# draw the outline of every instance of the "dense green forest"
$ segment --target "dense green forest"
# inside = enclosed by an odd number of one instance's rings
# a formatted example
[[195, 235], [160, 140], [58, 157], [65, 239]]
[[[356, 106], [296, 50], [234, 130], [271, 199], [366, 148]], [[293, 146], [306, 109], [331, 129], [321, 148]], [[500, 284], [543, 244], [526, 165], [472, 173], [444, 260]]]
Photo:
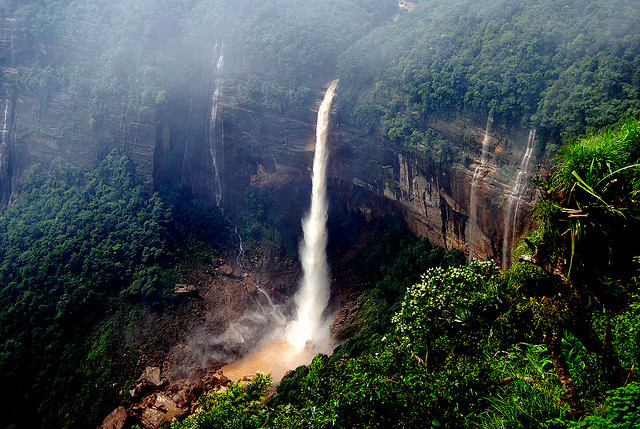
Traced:
[[184, 91], [192, 84], [194, 91], [205, 89], [218, 53], [222, 53], [241, 76], [240, 94], [251, 103], [281, 108], [306, 106], [310, 101], [309, 86], [324, 82], [325, 76], [333, 73], [338, 55], [384, 17], [392, 13], [398, 5], [392, 0], [366, 0], [306, 2], [279, 0], [266, 3], [247, 0], [137, 1], [121, 0], [104, 5], [100, 1], [78, 2], [63, 0], [40, 2], [23, 2], [4, 0], [0, 5], [16, 15], [15, 30], [25, 37], [27, 46], [36, 46], [34, 54], [23, 64], [16, 76], [11, 73], [2, 73], [3, 84], [26, 93], [39, 94], [44, 105], [52, 94], [67, 87], [80, 104], [86, 97], [93, 101], [94, 118], [98, 123], [108, 100], [113, 98], [126, 106], [130, 116], [147, 117], [167, 100], [182, 100]]
[[[340, 79], [336, 128], [354, 126], [356, 134], [372, 136], [383, 146], [419, 154], [445, 167], [465, 156], [464, 142], [450, 142], [433, 125], [439, 119], [465, 117], [478, 126], [490, 115], [504, 129], [535, 128], [554, 164], [535, 178], [540, 197], [535, 210], [535, 228], [520, 242], [512, 268], [501, 273], [493, 262], [467, 262], [460, 251], [445, 250], [410, 235], [399, 216], [374, 220], [368, 240], [351, 263], [360, 274], [354, 289], [363, 297], [356, 324], [332, 356], [320, 355], [281, 382], [274, 397], [268, 375], [201, 397], [202, 412], [173, 425], [174, 429], [226, 427], [541, 427], [638, 427], [640, 419], [640, 347], [639, 252], [632, 238], [640, 237], [640, 121], [640, 92], [640, 7], [635, 0], [497, 0], [415, 0], [415, 8], [398, 10], [396, 0], [39, 0], [0, 0], [1, 16], [25, 47], [16, 57], [1, 59], [0, 84], [9, 106], [25, 117], [34, 136], [52, 135], [61, 142], [69, 136], [38, 123], [56, 97], [71, 100], [75, 108], [88, 110], [88, 133], [77, 138], [106, 147], [127, 147], [108, 126], [124, 128], [126, 121], [162, 129], [166, 122], [179, 146], [166, 158], [177, 157], [190, 141], [206, 139], [172, 117], [191, 114], [192, 99], [201, 96], [200, 127], [206, 119], [216, 57], [224, 54], [227, 91], [237, 106], [269, 112], [277, 122], [310, 112], [320, 87], [336, 76]], [[173, 292], [188, 268], [204, 266], [235, 244], [234, 228], [218, 206], [190, 198], [186, 189], [159, 182], [144, 188], [124, 151], [97, 150], [96, 169], [85, 172], [60, 160], [34, 167], [16, 179], [15, 204], [0, 209], [0, 381], [1, 427], [93, 427], [120, 402], [149, 355], [165, 353], [173, 339], [156, 327], [184, 310], [188, 299]], [[229, 211], [249, 252], [294, 255], [300, 238], [282, 212], [306, 198], [305, 190], [296, 186], [281, 203], [267, 190], [250, 187], [229, 191], [238, 206]], [[31, 158], [31, 148], [19, 148], [21, 130], [10, 130], [11, 157]], [[38, 100], [33, 111], [18, 111], [28, 97]], [[276, 153], [257, 140], [255, 153]], [[335, 240], [355, 245], [347, 233]], [[118, 111], [118, 119], [107, 122], [105, 116]]]
[[[174, 422], [171, 428], [264, 427], [351, 427], [613, 428], [632, 428], [640, 426], [640, 385], [637, 378], [640, 305], [638, 298], [640, 256], [636, 244], [624, 237], [638, 237], [640, 225], [640, 120], [628, 120], [621, 128], [587, 137], [563, 146], [550, 174], [537, 178], [543, 195], [535, 210], [540, 225], [523, 240], [519, 261], [503, 274], [491, 260], [461, 265], [462, 259], [418, 242], [393, 251], [399, 258], [390, 264], [377, 259], [385, 253], [372, 249], [370, 262], [382, 265], [385, 279], [372, 283], [361, 312], [363, 331], [337, 348], [332, 356], [318, 355], [308, 367], [300, 366], [277, 386], [277, 396], [267, 396], [271, 377], [259, 374], [252, 382], [232, 384], [224, 392], [204, 395], [200, 400], [203, 410], [183, 422]], [[423, 271], [422, 277], [407, 288], [406, 281]]]
[[549, 137], [566, 138], [593, 131], [640, 110], [638, 102], [640, 39], [635, 29], [640, 12], [632, 0], [600, 1], [569, 0], [560, 4], [546, 0], [525, 3], [509, 0], [480, 4], [470, 0], [452, 2], [424, 0], [396, 21], [381, 25], [397, 9], [394, 0], [300, 2], [281, 0], [263, 3], [223, 0], [215, 1], [111, 2], [106, 9], [96, 2], [77, 3], [66, 1], [23, 3], [4, 0], [6, 9], [15, 9], [16, 29], [25, 35], [29, 44], [47, 46], [36, 51], [29, 67], [22, 67], [18, 77], [4, 73], [5, 84], [17, 78], [20, 89], [46, 95], [68, 86], [79, 100], [87, 96], [94, 100], [97, 120], [105, 99], [114, 96], [126, 101], [132, 113], [144, 115], [170, 99], [181, 99], [188, 84], [205, 85], [217, 47], [238, 74], [238, 93], [248, 102], [285, 111], [310, 103], [310, 88], [324, 83], [336, 70], [341, 82], [341, 109], [350, 120], [366, 129], [379, 128], [395, 144], [422, 146], [429, 140], [429, 122], [439, 114], [463, 111], [486, 115], [490, 112], [502, 123], [536, 126]]
[[486, 117], [489, 113], [500, 123], [537, 128], [545, 138], [569, 138], [614, 123], [627, 114], [637, 115], [640, 111], [639, 93], [640, 37], [636, 29], [640, 14], [637, 3], [631, 0], [601, 1], [568, 0], [561, 2], [545, 0], [530, 1], [506, 0], [488, 2], [424, 0], [401, 19], [372, 31], [340, 55], [337, 66], [338, 76], [341, 80], [341, 109], [349, 113], [351, 121], [366, 129], [380, 128], [391, 142], [402, 147], [432, 147], [433, 137], [428, 133], [431, 122], [444, 114], [467, 112]]
[[228, 226], [218, 208], [202, 201], [185, 199], [182, 193], [168, 190], [148, 196], [140, 185], [127, 158], [114, 151], [92, 172], [87, 174], [62, 163], [32, 169], [24, 186], [19, 203], [4, 210], [0, 216], [0, 339], [0, 381], [2, 385], [3, 427], [87, 426], [103, 416], [119, 397], [118, 392], [133, 376], [144, 350], [162, 345], [153, 343], [161, 337], [153, 322], [167, 312], [175, 312], [182, 302], [173, 292], [173, 286], [180, 281], [183, 266], [189, 261], [210, 261], [229, 239]]

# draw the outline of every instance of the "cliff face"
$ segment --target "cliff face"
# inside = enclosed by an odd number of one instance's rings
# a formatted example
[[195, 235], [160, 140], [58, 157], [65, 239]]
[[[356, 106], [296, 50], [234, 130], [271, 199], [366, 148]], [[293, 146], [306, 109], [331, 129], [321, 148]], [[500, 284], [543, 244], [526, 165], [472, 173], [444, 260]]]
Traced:
[[[433, 243], [449, 249], [454, 248], [473, 253], [473, 257], [481, 259], [490, 258], [502, 260], [504, 236], [512, 244], [513, 239], [530, 226], [529, 216], [524, 216], [530, 209], [533, 196], [528, 173], [517, 195], [513, 195], [514, 187], [527, 146], [527, 130], [492, 128], [487, 135], [485, 126], [467, 117], [433, 121], [432, 127], [467, 153], [466, 163], [454, 163], [448, 166], [437, 165], [428, 157], [391, 149], [389, 142], [356, 136], [356, 130], [345, 127], [338, 132], [339, 140], [335, 155], [335, 173], [343, 182], [383, 196], [397, 204], [413, 233], [428, 238]], [[530, 173], [533, 160], [529, 159], [526, 164]], [[513, 219], [516, 205], [518, 209], [517, 219]], [[483, 158], [482, 149], [484, 140], [486, 151]], [[508, 230], [505, 234], [505, 221]]]
[[[109, 97], [95, 97], [64, 87], [47, 95], [30, 93], [8, 85], [0, 101], [2, 140], [0, 144], [0, 198], [5, 205], [14, 199], [23, 173], [35, 162], [47, 163], [59, 157], [88, 171], [112, 149], [119, 148], [128, 154], [145, 186], [151, 191], [162, 185], [178, 184], [191, 195], [215, 201], [215, 180], [221, 180], [222, 203], [232, 213], [247, 187], [264, 189], [272, 199], [277, 199], [287, 228], [298, 232], [300, 216], [306, 209], [312, 159], [317, 105], [304, 110], [281, 112], [246, 105], [238, 99], [234, 79], [224, 80], [213, 120], [211, 76], [204, 78], [160, 106], [134, 110], [118, 95], [116, 81]], [[346, 207], [371, 219], [392, 212], [400, 212], [413, 232], [442, 247], [460, 249], [478, 258], [508, 259], [513, 239], [529, 226], [526, 219], [532, 197], [531, 186], [515, 186], [527, 152], [527, 129], [493, 127], [487, 132], [483, 118], [459, 117], [434, 119], [429, 126], [464, 153], [464, 161], [440, 166], [427, 155], [395, 148], [380, 135], [364, 134], [334, 111], [330, 176], [333, 188]], [[5, 76], [18, 73], [21, 62], [43, 47], [29, 47], [13, 30], [13, 19], [4, 15], [0, 20], [0, 66]], [[211, 134], [212, 120], [223, 144], [216, 155]], [[529, 173], [535, 162], [532, 157], [526, 164]], [[322, 91], [317, 89], [316, 103], [321, 99]], [[214, 158], [221, 157], [215, 168]]]
[[[3, 89], [0, 95], [0, 125], [2, 133], [2, 142], [0, 146], [0, 201], [4, 204], [9, 203], [16, 198], [22, 174], [34, 163], [47, 163], [56, 158], [61, 158], [85, 170], [90, 170], [111, 150], [117, 148], [126, 152], [134, 162], [138, 175], [149, 190], [153, 187], [154, 160], [158, 125], [157, 114], [152, 109], [132, 111], [125, 97], [118, 97], [118, 93], [127, 93], [125, 88], [118, 88], [118, 84], [114, 79], [112, 95], [98, 99], [87, 91], [62, 81], [51, 88], [51, 82], [31, 81], [23, 77], [40, 57], [55, 58], [61, 61], [67, 60], [72, 56], [83, 56], [77, 61], [81, 64], [97, 63], [100, 59], [91, 57], [90, 53], [71, 53], [65, 48], [47, 45], [38, 42], [30, 43], [14, 28], [16, 20], [7, 9], [0, 10], [0, 70], [2, 75]], [[52, 80], [61, 80], [59, 75]]]
[[[380, 136], [362, 135], [350, 125], [335, 124], [331, 142], [332, 147], [330, 179], [340, 190], [340, 197], [353, 210], [372, 218], [394, 211], [400, 211], [413, 232], [440, 246], [468, 251], [470, 231], [474, 224], [470, 219], [471, 185], [476, 175], [477, 232], [474, 236], [473, 257], [502, 259], [503, 236], [513, 236], [504, 233], [507, 205], [526, 146], [526, 130], [494, 129], [490, 134], [488, 161], [482, 166], [481, 150], [484, 133], [483, 125], [464, 118], [434, 123], [452, 142], [466, 142], [469, 155], [466, 165], [458, 163], [446, 167], [440, 166], [417, 154], [395, 150]], [[4, 201], [8, 201], [14, 191], [16, 180], [30, 165], [60, 157], [84, 169], [90, 169], [112, 148], [121, 148], [130, 156], [140, 177], [150, 191], [162, 184], [179, 183], [195, 196], [212, 199], [212, 185], [214, 170], [205, 135], [207, 116], [205, 112], [177, 115], [170, 123], [153, 118], [133, 122], [118, 103], [109, 103], [98, 124], [90, 122], [91, 109], [62, 92], [43, 105], [36, 97], [21, 95], [3, 100], [7, 110], [7, 132], [3, 132], [1, 181]], [[290, 116], [248, 108], [235, 102], [234, 97], [226, 96], [219, 116], [224, 130], [224, 169], [220, 168], [224, 204], [232, 207], [247, 186], [260, 188], [281, 199], [292, 226], [298, 222], [307, 201], [286, 201], [291, 187], [309, 187], [314, 146], [315, 113], [312, 109]], [[530, 191], [520, 196], [522, 203], [515, 224], [518, 235], [526, 226], [523, 215], [530, 206]]]
[[[518, 129], [492, 128], [487, 137], [485, 125], [469, 117], [436, 120], [432, 127], [468, 154], [466, 164], [454, 163], [448, 166], [437, 165], [428, 157], [392, 148], [391, 143], [379, 136], [362, 134], [358, 129], [340, 121], [334, 111], [334, 128], [331, 140], [331, 165], [329, 175], [338, 198], [352, 211], [371, 219], [392, 212], [400, 212], [414, 233], [448, 249], [456, 248], [467, 252], [471, 249], [475, 258], [509, 259], [509, 252], [504, 253], [503, 245], [506, 236], [509, 248], [516, 237], [531, 225], [526, 214], [530, 210], [533, 193], [527, 174], [517, 196], [512, 193], [527, 146], [527, 130]], [[294, 118], [234, 105], [232, 98], [227, 98], [224, 113], [228, 125], [225, 132], [227, 151], [226, 166], [233, 166], [234, 174], [227, 178], [227, 185], [236, 189], [252, 186], [276, 193], [294, 185], [308, 187], [313, 153], [315, 113], [311, 111]], [[486, 137], [488, 142], [483, 163], [482, 146]], [[531, 158], [526, 165], [530, 173], [534, 162]], [[279, 198], [287, 198], [286, 192]]]

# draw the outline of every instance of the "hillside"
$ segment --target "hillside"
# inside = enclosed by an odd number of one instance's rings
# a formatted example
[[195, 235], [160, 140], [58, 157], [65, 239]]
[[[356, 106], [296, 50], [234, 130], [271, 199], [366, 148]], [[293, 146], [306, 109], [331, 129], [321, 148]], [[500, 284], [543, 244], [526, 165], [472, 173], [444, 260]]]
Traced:
[[413, 428], [436, 427], [622, 428], [637, 427], [640, 408], [636, 368], [638, 361], [638, 298], [639, 248], [622, 237], [637, 235], [640, 224], [638, 199], [640, 168], [640, 120], [628, 121], [617, 132], [605, 131], [562, 147], [551, 174], [541, 179], [543, 197], [536, 206], [540, 226], [529, 233], [517, 264], [501, 273], [492, 261], [430, 268], [403, 294], [395, 296], [400, 305], [391, 319], [384, 310], [393, 302], [384, 290], [402, 279], [397, 264], [368, 294], [362, 313], [362, 332], [337, 348], [332, 356], [317, 355], [310, 366], [300, 366], [278, 385], [275, 397], [269, 394], [270, 377], [259, 374], [249, 383], [232, 384], [200, 399], [202, 411], [171, 428], [256, 427], [408, 427]]
[[[397, 2], [393, 0], [281, 0], [45, 1], [1, 0], [0, 11], [0, 113], [4, 111], [0, 145], [0, 381], [9, 388], [1, 394], [7, 427], [95, 427], [117, 405], [135, 406], [130, 393], [144, 367], [158, 367], [171, 386], [192, 374], [209, 374], [251, 349], [278, 317], [290, 317], [300, 274], [299, 245], [303, 233], [300, 221], [308, 208], [317, 110], [328, 82], [339, 79], [335, 105], [329, 115], [328, 215], [331, 292], [329, 311], [338, 315], [333, 330], [342, 344], [332, 357], [319, 357], [309, 369], [301, 368], [278, 387], [280, 393], [270, 402], [255, 402], [267, 387], [260, 379], [246, 397], [241, 386], [230, 387], [226, 396], [205, 397], [205, 407], [227, 422], [238, 410], [226, 407], [234, 394], [248, 401], [247, 424], [371, 427], [375, 422], [418, 426], [419, 421], [453, 427], [513, 419], [544, 427], [564, 427], [566, 416], [599, 407], [608, 390], [635, 380], [635, 348], [630, 342], [635, 336], [637, 250], [626, 238], [637, 235], [637, 121], [640, 111], [640, 7], [633, 0], [502, 0], [484, 4], [473, 0]], [[424, 321], [407, 315], [410, 296], [421, 302]], [[500, 407], [510, 401], [535, 404], [537, 412]], [[569, 390], [559, 364], [572, 370], [576, 391]], [[419, 295], [427, 285], [443, 294]], [[632, 386], [611, 396], [635, 395]], [[496, 263], [463, 264], [474, 259]]]

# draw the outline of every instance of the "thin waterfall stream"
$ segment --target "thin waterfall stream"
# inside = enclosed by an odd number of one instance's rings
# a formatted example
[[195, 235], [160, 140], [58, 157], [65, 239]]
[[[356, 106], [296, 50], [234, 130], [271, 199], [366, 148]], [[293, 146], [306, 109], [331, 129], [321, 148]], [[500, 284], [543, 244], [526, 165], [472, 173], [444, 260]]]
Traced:
[[4, 112], [4, 118], [2, 130], [2, 138], [1, 143], [6, 144], [8, 144], [8, 136], [9, 132], [8, 127], [8, 121], [9, 103], [9, 99], [7, 95]]
[[529, 176], [530, 163], [533, 153], [536, 130], [532, 129], [529, 133], [525, 150], [514, 185], [509, 196], [507, 204], [504, 224], [502, 258], [502, 268], [506, 270], [508, 268], [511, 250], [515, 242], [517, 231], [518, 212], [522, 201], [522, 195], [526, 189], [526, 184], [525, 179]]
[[479, 231], [478, 218], [478, 201], [477, 203], [478, 193], [477, 191], [481, 176], [485, 169], [488, 159], [491, 126], [493, 122], [491, 114], [488, 115], [482, 146], [481, 156], [479, 164], [476, 166], [472, 180], [470, 192], [469, 205], [469, 212], [468, 241], [469, 245], [468, 250], [468, 260], [471, 261], [475, 250], [474, 246], [475, 246]]

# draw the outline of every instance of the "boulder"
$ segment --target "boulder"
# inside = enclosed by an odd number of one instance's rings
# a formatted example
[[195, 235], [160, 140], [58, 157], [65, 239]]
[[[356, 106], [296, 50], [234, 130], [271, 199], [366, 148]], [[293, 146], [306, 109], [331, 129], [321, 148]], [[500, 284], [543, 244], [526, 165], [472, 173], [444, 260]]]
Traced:
[[219, 271], [225, 275], [229, 276], [230, 275], [233, 273], [233, 268], [226, 264], [224, 265], [222, 265], [219, 269]]
[[183, 294], [196, 293], [197, 289], [195, 285], [181, 284], [176, 284], [174, 287], [174, 293], [179, 294]]
[[146, 381], [149, 386], [153, 387], [157, 387], [161, 386], [162, 382], [160, 375], [160, 367], [147, 367], [143, 373], [137, 381]]
[[130, 396], [133, 398], [138, 398], [142, 396], [144, 390], [144, 386], [142, 382], [140, 382], [136, 384], [134, 388], [129, 391]]
[[147, 429], [157, 429], [164, 420], [165, 413], [159, 410], [152, 408], [146, 408], [141, 417], [141, 422], [143, 426]]
[[101, 429], [122, 429], [126, 422], [128, 415], [126, 410], [124, 407], [120, 406], [112, 412], [104, 419]]
[[256, 287], [254, 284], [254, 280], [253, 276], [249, 275], [244, 276], [244, 280], [245, 286], [248, 292], [251, 293], [255, 292], [257, 288]]
[[204, 383], [202, 379], [196, 379], [187, 384], [186, 389], [186, 393], [190, 396], [196, 398], [201, 395], [204, 391]]
[[151, 407], [144, 410], [141, 417], [141, 422], [146, 429], [156, 429], [165, 423], [170, 423], [175, 418], [185, 414], [183, 410], [170, 398], [163, 394], [158, 394]]

